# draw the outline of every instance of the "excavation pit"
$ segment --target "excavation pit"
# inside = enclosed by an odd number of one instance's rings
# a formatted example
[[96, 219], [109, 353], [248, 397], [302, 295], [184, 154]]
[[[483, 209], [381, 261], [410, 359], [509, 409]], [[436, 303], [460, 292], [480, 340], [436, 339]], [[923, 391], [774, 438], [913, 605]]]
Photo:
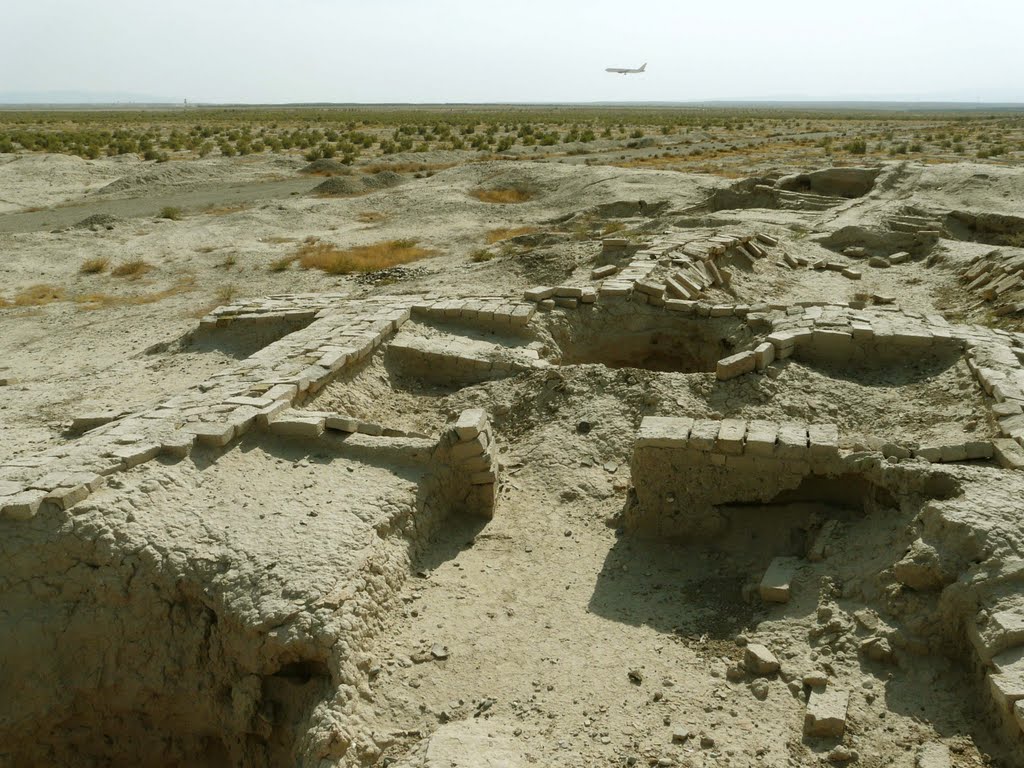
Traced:
[[745, 323], [736, 317], [708, 318], [675, 316], [642, 308], [636, 308], [624, 312], [600, 311], [569, 313], [550, 320], [548, 329], [560, 356], [561, 365], [600, 364], [612, 368], [639, 368], [658, 372], [705, 373], [715, 372], [719, 360], [748, 345], [754, 337]]

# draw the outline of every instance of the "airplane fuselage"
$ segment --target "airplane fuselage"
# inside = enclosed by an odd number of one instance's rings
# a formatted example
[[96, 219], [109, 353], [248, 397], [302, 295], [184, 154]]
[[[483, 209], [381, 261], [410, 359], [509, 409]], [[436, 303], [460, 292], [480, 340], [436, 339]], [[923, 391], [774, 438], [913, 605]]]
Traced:
[[612, 67], [606, 68], [606, 72], [626, 75], [627, 74], [636, 74], [643, 73], [646, 68], [646, 62], [639, 68], [620, 68]]

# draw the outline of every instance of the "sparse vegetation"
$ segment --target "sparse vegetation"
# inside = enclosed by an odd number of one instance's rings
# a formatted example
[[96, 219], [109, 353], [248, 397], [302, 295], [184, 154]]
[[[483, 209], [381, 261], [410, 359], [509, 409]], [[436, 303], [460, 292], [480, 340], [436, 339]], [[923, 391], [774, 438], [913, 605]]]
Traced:
[[534, 191], [525, 187], [501, 187], [503, 188], [479, 189], [475, 189], [470, 192], [471, 196], [482, 202], [496, 204], [518, 204], [526, 202], [534, 197]]
[[297, 255], [290, 255], [275, 260], [271, 262], [268, 268], [269, 272], [282, 272], [288, 270], [292, 263], [299, 258]]
[[371, 211], [364, 211], [358, 213], [356, 216], [356, 220], [361, 223], [379, 223], [387, 219], [387, 215], [379, 212]]
[[115, 267], [111, 270], [111, 275], [117, 277], [127, 277], [136, 279], [154, 268], [142, 259], [134, 259], [123, 263]]
[[161, 209], [158, 218], [176, 221], [182, 219], [182, 212], [180, 208], [172, 206], [166, 206]]
[[110, 262], [109, 258], [103, 257], [89, 258], [80, 265], [79, 272], [83, 274], [98, 274], [104, 272], [108, 267]]
[[369, 245], [340, 249], [331, 243], [316, 241], [303, 243], [295, 253], [300, 266], [305, 269], [318, 269], [331, 274], [347, 274], [361, 272], [371, 272], [422, 259], [434, 255], [434, 251], [419, 247], [416, 240], [391, 240]]
[[486, 235], [485, 240], [488, 245], [523, 235], [535, 233], [538, 229], [535, 227], [526, 226], [515, 228], [498, 228], [490, 230]]
[[494, 254], [490, 251], [484, 248], [473, 251], [470, 255], [470, 260], [475, 263], [480, 263], [489, 261], [494, 258]]

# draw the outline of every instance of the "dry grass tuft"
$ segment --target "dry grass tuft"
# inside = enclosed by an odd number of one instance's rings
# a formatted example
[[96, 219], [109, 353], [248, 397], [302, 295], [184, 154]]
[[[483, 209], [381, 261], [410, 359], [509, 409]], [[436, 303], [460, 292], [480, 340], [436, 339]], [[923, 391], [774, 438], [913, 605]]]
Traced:
[[62, 301], [66, 299], [67, 295], [63, 288], [50, 284], [35, 284], [16, 292], [12, 304], [19, 307], [38, 306], [45, 305], [55, 301]]
[[110, 262], [109, 258], [103, 257], [97, 257], [86, 260], [79, 268], [79, 272], [83, 274], [96, 274], [104, 272], [108, 267]]
[[378, 223], [387, 219], [387, 215], [379, 212], [369, 211], [365, 211], [357, 214], [356, 216], [356, 220], [362, 223]]
[[220, 205], [222, 206], [213, 205], [209, 206], [203, 210], [204, 214], [215, 216], [222, 216], [243, 211], [248, 209], [252, 206], [249, 204], [235, 204], [233, 205]]
[[194, 290], [195, 286], [195, 278], [190, 276], [181, 280], [167, 289], [150, 293], [134, 295], [119, 295], [103, 293], [97, 293], [75, 296], [71, 299], [86, 311], [119, 306], [135, 306], [155, 303], [172, 296]]
[[274, 260], [268, 267], [268, 271], [276, 273], [286, 271], [291, 265], [295, 261], [300, 257], [296, 255], [290, 255]]
[[158, 219], [159, 218], [176, 221], [182, 219], [182, 212], [180, 208], [173, 206], [166, 206], [161, 209]]
[[371, 272], [414, 261], [434, 255], [435, 251], [418, 247], [415, 240], [392, 240], [364, 246], [359, 246], [347, 249], [339, 249], [332, 244], [314, 240], [299, 247], [294, 255], [304, 269], [319, 269], [330, 274], [347, 274], [355, 272]]
[[153, 269], [153, 266], [141, 259], [135, 259], [123, 263], [115, 267], [111, 270], [111, 275], [118, 277], [128, 277], [132, 279], [136, 279]]
[[530, 200], [534, 197], [533, 191], [523, 187], [506, 187], [508, 188], [478, 189], [473, 190], [469, 193], [476, 199], [486, 203], [499, 204], [517, 204], [526, 202]]
[[370, 164], [361, 168], [365, 173], [372, 174], [384, 171], [391, 171], [397, 173], [412, 173], [442, 170], [453, 167], [455, 163], [424, 163], [407, 162], [403, 163], [382, 163]]
[[485, 239], [487, 244], [491, 244], [523, 235], [532, 234], [538, 231], [536, 227], [527, 226], [516, 228], [497, 228], [489, 231], [486, 235]]

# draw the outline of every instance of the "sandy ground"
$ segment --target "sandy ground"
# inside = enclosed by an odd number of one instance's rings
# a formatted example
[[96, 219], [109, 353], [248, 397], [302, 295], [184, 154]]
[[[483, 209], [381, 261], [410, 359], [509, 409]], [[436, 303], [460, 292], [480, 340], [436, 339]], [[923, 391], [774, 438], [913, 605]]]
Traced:
[[[717, 549], [659, 546], [622, 536], [633, 429], [642, 414], [792, 419], [836, 422], [851, 441], [869, 435], [922, 441], [994, 434], [983, 400], [963, 360], [911, 369], [856, 372], [789, 361], [772, 374], [715, 385], [714, 374], [617, 370], [600, 365], [565, 366], [556, 383], [541, 373], [469, 387], [433, 387], [396, 376], [378, 359], [327, 387], [312, 404], [432, 434], [465, 406], [493, 411], [507, 474], [497, 518], [486, 525], [463, 521], [443, 529], [419, 557], [372, 646], [373, 685], [360, 706], [378, 747], [363, 764], [440, 767], [423, 756], [427, 738], [461, 726], [464, 739], [492, 739], [487, 765], [796, 766], [846, 760], [835, 743], [801, 737], [803, 703], [783, 678], [767, 680], [767, 692], [728, 677], [748, 641], [775, 647], [796, 680], [825, 666], [852, 694], [848, 747], [863, 766], [917, 766], [923, 744], [943, 743], [957, 766], [1021, 764], [976, 702], [974, 678], [959, 660], [923, 655], [894, 666], [863, 661], [852, 647], [822, 648], [814, 631], [836, 613], [852, 627], [858, 603], [815, 570], [800, 602], [773, 610], [742, 597], [766, 565], [764, 549], [741, 539]], [[797, 269], [766, 260], [711, 298], [749, 303], [894, 296], [904, 309], [1015, 327], [1013, 316], [997, 319], [957, 278], [970, 259], [994, 246], [943, 236], [928, 257], [881, 269], [821, 241], [843, 227], [875, 227], [909, 211], [941, 220], [953, 209], [1017, 215], [1024, 209], [1024, 173], [991, 166], [887, 164], [872, 191], [823, 211], [757, 208], [701, 210], [711, 194], [735, 183], [719, 177], [557, 162], [471, 162], [359, 197], [325, 199], [309, 192], [321, 180], [298, 174], [301, 162], [275, 158], [216, 159], [155, 165], [134, 160], [0, 155], [0, 299], [0, 373], [17, 381], [0, 389], [0, 457], [25, 457], [64, 443], [71, 419], [94, 411], [136, 411], [204, 381], [252, 352], [243, 344], [196, 345], [188, 336], [209, 309], [245, 297], [330, 290], [357, 297], [387, 294], [516, 294], [536, 284], [588, 280], [604, 234], [622, 233], [637, 240], [683, 227], [753, 227], [779, 238], [788, 254], [812, 262], [825, 258], [863, 271], [857, 282], [829, 270]], [[335, 503], [332, 476], [314, 460], [262, 445], [257, 452], [238, 451], [211, 471], [199, 466], [153, 491], [154, 507], [173, 508], [178, 532], [201, 524], [181, 518], [188, 505], [216, 507], [199, 538], [224, 528], [256, 560], [271, 558], [268, 536], [281, 541], [281, 571], [302, 572], [307, 549], [314, 574], [297, 580], [280, 600], [307, 604], [322, 597], [333, 561], [330, 547], [355, 529], [371, 549], [376, 490], [411, 493], [407, 483], [376, 466], [345, 487], [359, 503]], [[311, 236], [344, 247], [412, 238], [438, 254], [374, 280], [271, 265]], [[833, 564], [853, 578], [901, 556], [912, 520], [868, 516], [848, 521], [844, 551]], [[535, 190], [528, 203], [490, 205], [471, 196], [473, 189], [518, 186]], [[108, 258], [110, 268], [141, 258], [147, 266], [132, 276], [81, 273], [83, 262]], [[524, 226], [537, 232], [487, 246], [488, 231]], [[159, 218], [167, 206], [181, 208], [180, 219]], [[147, 479], [140, 475], [128, 483], [139, 494]], [[326, 517], [302, 519], [308, 506]], [[471, 258], [486, 246], [492, 259]]]

